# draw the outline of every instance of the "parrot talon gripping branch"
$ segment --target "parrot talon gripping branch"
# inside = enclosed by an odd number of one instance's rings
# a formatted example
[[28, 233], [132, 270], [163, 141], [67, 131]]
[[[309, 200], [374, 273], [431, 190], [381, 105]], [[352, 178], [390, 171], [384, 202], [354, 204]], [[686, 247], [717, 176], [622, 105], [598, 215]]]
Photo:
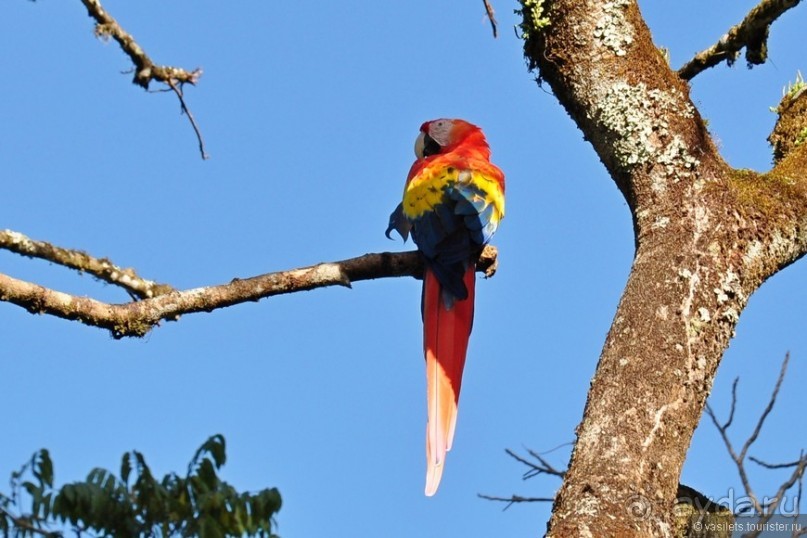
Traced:
[[406, 241], [410, 233], [425, 262], [422, 307], [424, 330], [424, 351], [426, 362], [428, 415], [426, 453], [427, 459], [426, 496], [434, 496], [442, 476], [446, 453], [451, 449], [455, 428], [459, 395], [468, 342], [473, 322], [476, 262], [504, 215], [504, 176], [501, 170], [490, 162], [490, 149], [482, 131], [476, 126], [460, 119], [438, 119], [422, 124], [415, 145], [416, 159], [408, 174], [402, 201], [392, 213], [386, 233], [388, 238], [394, 229]]

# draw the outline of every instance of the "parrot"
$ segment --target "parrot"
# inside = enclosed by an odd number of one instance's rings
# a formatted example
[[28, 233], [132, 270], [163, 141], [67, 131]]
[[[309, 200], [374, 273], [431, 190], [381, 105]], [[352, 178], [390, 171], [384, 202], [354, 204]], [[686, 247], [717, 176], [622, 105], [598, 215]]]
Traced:
[[392, 231], [397, 231], [404, 241], [411, 235], [425, 262], [421, 304], [427, 381], [426, 496], [435, 495], [442, 477], [446, 454], [451, 448], [454, 436], [462, 376], [474, 314], [475, 276], [476, 263], [483, 247], [490, 241], [504, 215], [504, 173], [490, 161], [490, 149], [481, 128], [464, 120], [443, 118], [422, 123], [415, 144], [416, 159], [407, 176], [402, 201], [391, 214], [386, 234], [389, 239]]

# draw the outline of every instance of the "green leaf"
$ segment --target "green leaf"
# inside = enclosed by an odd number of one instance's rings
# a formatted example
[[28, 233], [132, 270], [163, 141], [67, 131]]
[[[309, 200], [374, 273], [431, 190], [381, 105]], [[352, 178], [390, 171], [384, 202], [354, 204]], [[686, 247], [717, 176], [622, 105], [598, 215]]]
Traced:
[[42, 492], [41, 488], [29, 481], [26, 481], [21, 484], [24, 489], [25, 489], [27, 493], [33, 497], [35, 502], [41, 498]]
[[209, 451], [214, 460], [217, 469], [221, 468], [226, 463], [226, 444], [224, 436], [220, 434], [215, 435], [210, 437], [205, 444], [209, 446]]
[[42, 449], [32, 456], [32, 474], [38, 479], [41, 487], [52, 487], [53, 479], [53, 466], [47, 449]]
[[52, 504], [53, 497], [53, 493], [47, 493], [43, 498], [43, 510], [42, 519], [48, 519], [50, 515]]
[[93, 468], [89, 473], [87, 477], [87, 481], [88, 483], [96, 485], [100, 487], [105, 479], [107, 472], [106, 470], [99, 468]]
[[226, 461], [226, 445], [224, 436], [220, 434], [216, 434], [207, 439], [197, 450], [193, 457], [189, 466], [188, 475], [192, 474], [192, 469], [199, 465], [201, 458], [208, 454], [213, 458], [216, 469], [219, 469]]
[[218, 482], [218, 478], [214, 467], [210, 460], [206, 459], [205, 458], [199, 466], [197, 473], [199, 477], [207, 488], [210, 490], [216, 489]]
[[120, 475], [121, 480], [125, 486], [128, 486], [128, 482], [130, 473], [132, 469], [131, 465], [130, 454], [126, 453], [122, 456]]

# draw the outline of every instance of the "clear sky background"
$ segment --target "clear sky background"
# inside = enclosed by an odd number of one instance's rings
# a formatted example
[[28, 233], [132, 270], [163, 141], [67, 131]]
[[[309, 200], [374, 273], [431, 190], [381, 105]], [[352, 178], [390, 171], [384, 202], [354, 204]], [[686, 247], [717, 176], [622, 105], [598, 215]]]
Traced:
[[[493, 242], [500, 248], [500, 268], [495, 278], [480, 282], [456, 438], [439, 492], [433, 499], [424, 497], [426, 398], [419, 309], [420, 283], [412, 278], [387, 279], [263, 300], [164, 324], [144, 339], [115, 341], [105, 332], [0, 303], [0, 484], [41, 446], [51, 449], [58, 484], [84, 478], [94, 465], [117, 471], [122, 452], [142, 450], [156, 475], [184, 470], [195, 449], [212, 433], [226, 435], [229, 460], [221, 475], [238, 489], [280, 488], [284, 504], [277, 520], [281, 537], [344, 536], [425, 537], [534, 536], [544, 531], [550, 505], [519, 505], [506, 511], [476, 494], [551, 496], [560, 483], [552, 477], [521, 481], [522, 468], [503, 449], [547, 451], [573, 440], [592, 374], [632, 262], [633, 239], [628, 208], [593, 151], [546, 86], [540, 89], [524, 66], [512, 1], [494, 0], [502, 35], [494, 41], [479, 1], [335, 2], [105, 1], [107, 8], [158, 63], [205, 69], [198, 87], [187, 89], [187, 100], [203, 131], [211, 160], [201, 161], [191, 129], [172, 94], [148, 94], [130, 83], [128, 60], [115, 43], [98, 41], [81, 2], [6, 0], [0, 6], [0, 226], [134, 267], [144, 276], [182, 289], [379, 251], [412, 248], [384, 237], [389, 212], [399, 203], [419, 124], [428, 119], [460, 116], [483, 127], [507, 180], [507, 214]], [[807, 262], [802, 261], [771, 279], [751, 300], [722, 364], [711, 402], [725, 416], [732, 378], [741, 376], [735, 441], [744, 440], [765, 403], [787, 349], [794, 357], [779, 402], [752, 454], [769, 461], [794, 461], [807, 440], [803, 393], [807, 378]], [[784, 85], [807, 68], [804, 43], [807, 8], [797, 7], [772, 27], [769, 64], [750, 70], [722, 65], [695, 78], [692, 95], [731, 165], [764, 170], [770, 167], [769, 135]], [[753, 1], [641, 2], [657, 44], [669, 48], [674, 68], [716, 40], [754, 5]], [[740, 483], [714, 428], [705, 422], [695, 436], [682, 481], [713, 497], [724, 498]], [[125, 303], [126, 293], [64, 269], [0, 251], [0, 271], [64, 291]], [[784, 475], [749, 468], [758, 493], [773, 492]], [[546, 455], [558, 467], [567, 465], [568, 445]]]

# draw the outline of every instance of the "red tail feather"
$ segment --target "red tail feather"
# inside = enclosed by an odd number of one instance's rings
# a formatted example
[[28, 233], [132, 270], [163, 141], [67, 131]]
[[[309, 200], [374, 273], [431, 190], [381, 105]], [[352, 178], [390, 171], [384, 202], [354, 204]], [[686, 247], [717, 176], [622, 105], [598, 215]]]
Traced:
[[424, 332], [424, 351], [426, 356], [428, 412], [427, 437], [427, 473], [425, 493], [430, 496], [436, 492], [442, 475], [446, 452], [451, 448], [455, 429], [458, 402], [468, 342], [473, 321], [474, 303], [475, 268], [472, 264], [464, 274], [464, 282], [468, 290], [468, 298], [464, 300], [455, 300], [450, 309], [446, 307], [439, 282], [430, 270], [426, 270], [424, 281], [423, 308]]

